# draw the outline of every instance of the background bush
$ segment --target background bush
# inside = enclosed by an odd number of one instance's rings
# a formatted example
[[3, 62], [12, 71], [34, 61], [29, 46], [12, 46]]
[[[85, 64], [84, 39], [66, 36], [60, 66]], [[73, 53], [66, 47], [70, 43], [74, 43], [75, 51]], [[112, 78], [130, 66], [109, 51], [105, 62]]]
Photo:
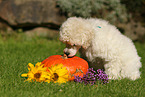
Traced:
[[121, 4], [120, 0], [58, 0], [57, 3], [61, 9], [63, 13], [64, 13], [69, 17], [73, 16], [82, 17], [86, 18], [91, 17], [104, 18], [102, 19], [108, 20], [112, 23], [115, 24], [113, 23], [120, 22], [127, 22], [128, 18], [132, 17], [131, 16], [127, 14], [127, 12], [126, 8], [124, 4]]
[[141, 21], [142, 23], [145, 22], [145, 17], [144, 19], [145, 13], [145, 0], [121, 0], [121, 3], [126, 5], [127, 12], [131, 13], [132, 14], [132, 18], [137, 21]]

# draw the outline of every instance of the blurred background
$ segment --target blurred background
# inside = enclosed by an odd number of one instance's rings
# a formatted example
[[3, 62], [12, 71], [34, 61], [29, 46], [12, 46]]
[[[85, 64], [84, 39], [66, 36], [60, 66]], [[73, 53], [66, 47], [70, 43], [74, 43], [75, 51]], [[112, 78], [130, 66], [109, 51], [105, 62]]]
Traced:
[[93, 17], [94, 18], [100, 18], [108, 21], [112, 24], [116, 26], [121, 32], [122, 33], [130, 38], [134, 41], [137, 41], [141, 43], [145, 42], [145, 0], [0, 0], [0, 33], [2, 37], [10, 36], [17, 33], [24, 33], [30, 36], [36, 35], [51, 38], [58, 36], [59, 29], [62, 23], [68, 18], [73, 16], [87, 18]]

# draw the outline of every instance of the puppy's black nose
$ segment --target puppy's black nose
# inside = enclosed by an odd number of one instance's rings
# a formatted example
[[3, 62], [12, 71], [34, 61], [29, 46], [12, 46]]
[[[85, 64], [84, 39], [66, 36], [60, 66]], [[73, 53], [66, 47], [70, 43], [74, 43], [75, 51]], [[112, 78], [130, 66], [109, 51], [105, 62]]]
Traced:
[[64, 52], [65, 55], [66, 53], [67, 57], [70, 53], [68, 52]]

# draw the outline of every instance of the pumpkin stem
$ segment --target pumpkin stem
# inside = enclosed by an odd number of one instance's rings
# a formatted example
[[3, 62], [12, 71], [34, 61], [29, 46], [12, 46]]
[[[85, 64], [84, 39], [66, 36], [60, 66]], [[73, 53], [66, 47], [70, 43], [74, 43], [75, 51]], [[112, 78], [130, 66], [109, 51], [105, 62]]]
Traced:
[[68, 58], [66, 54], [65, 53], [62, 57], [63, 59], [67, 59]]

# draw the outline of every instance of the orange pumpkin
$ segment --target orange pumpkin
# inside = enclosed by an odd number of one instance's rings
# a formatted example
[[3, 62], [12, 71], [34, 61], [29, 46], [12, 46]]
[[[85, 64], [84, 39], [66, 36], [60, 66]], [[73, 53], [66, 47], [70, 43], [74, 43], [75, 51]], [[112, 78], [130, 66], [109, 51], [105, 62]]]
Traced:
[[87, 61], [86, 61], [83, 59], [76, 56], [75, 56], [71, 58], [66, 58], [68, 57], [64, 54], [63, 56], [59, 55], [54, 55], [49, 57], [43, 61], [42, 60], [42, 64], [44, 64], [44, 67], [49, 67], [53, 66], [57, 64], [61, 64], [62, 63], [64, 67], [66, 67], [69, 73], [69, 80], [73, 80], [74, 79], [74, 75], [77, 76], [83, 76], [84, 73], [85, 75], [88, 69], [88, 65]]

